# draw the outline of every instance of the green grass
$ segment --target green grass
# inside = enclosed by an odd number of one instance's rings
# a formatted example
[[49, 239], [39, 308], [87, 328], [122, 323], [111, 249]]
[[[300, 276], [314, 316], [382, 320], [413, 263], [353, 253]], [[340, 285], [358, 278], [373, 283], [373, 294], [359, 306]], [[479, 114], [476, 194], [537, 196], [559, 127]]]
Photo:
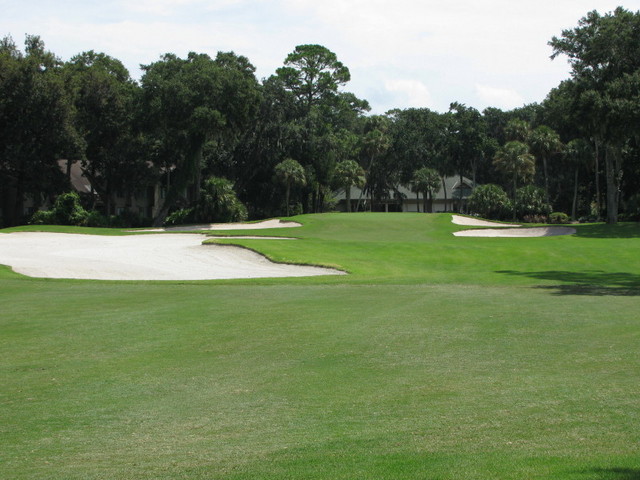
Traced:
[[352, 273], [343, 277], [196, 282], [110, 282], [32, 279], [0, 269], [0, 479], [525, 479], [638, 480], [640, 476], [640, 319], [640, 229], [637, 224], [579, 226], [576, 236], [527, 239], [456, 238], [449, 215], [375, 214], [330, 214], [293, 218], [304, 223], [303, 228], [262, 231], [263, 235], [292, 235], [301, 241], [225, 240], [258, 250], [277, 260], [338, 266]]

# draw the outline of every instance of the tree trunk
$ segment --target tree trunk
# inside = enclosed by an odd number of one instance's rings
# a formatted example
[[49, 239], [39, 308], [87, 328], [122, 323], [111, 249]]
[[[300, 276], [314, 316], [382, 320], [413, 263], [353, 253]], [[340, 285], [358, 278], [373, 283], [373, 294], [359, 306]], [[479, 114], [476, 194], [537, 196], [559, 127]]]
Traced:
[[363, 186], [360, 190], [360, 192], [356, 207], [356, 212], [358, 212], [360, 211], [361, 199], [362, 201], [364, 187]]
[[576, 219], [578, 189], [579, 167], [576, 167], [575, 175], [574, 188], [574, 192], [572, 206], [572, 211], [571, 218], [574, 222]]
[[286, 216], [289, 217], [290, 215], [289, 199], [290, 197], [290, 185], [291, 184], [287, 183], [286, 188]]
[[543, 164], [543, 170], [545, 186], [545, 201], [548, 206], [550, 204], [549, 197], [549, 184], [548, 180], [547, 163], [547, 159], [545, 155], [542, 156]]
[[416, 204], [417, 212], [420, 213], [419, 195], [419, 194], [418, 190], [417, 192], [416, 190]]
[[441, 178], [443, 188], [444, 200], [444, 210], [446, 213], [447, 209], [447, 194], [445, 181], [445, 177], [443, 175]]
[[346, 198], [346, 209], [347, 213], [351, 213], [351, 188], [350, 186], [346, 186], [345, 190]]
[[463, 178], [462, 173], [459, 173], [459, 213], [463, 213], [463, 188], [462, 190]]
[[189, 200], [195, 202], [199, 201], [200, 196], [201, 187], [202, 179], [202, 160], [204, 144], [204, 141], [199, 143], [197, 147], [195, 152], [194, 165], [194, 198]]
[[601, 213], [601, 205], [600, 201], [601, 197], [600, 189], [599, 174], [599, 145], [600, 143], [598, 138], [596, 137], [594, 142], [595, 146], [595, 176], [596, 198], [595, 202], [596, 204], [596, 217], [599, 221]]
[[617, 173], [615, 170], [616, 162], [614, 157], [619, 152], [612, 152], [616, 148], [608, 145], [605, 149], [605, 165], [607, 189], [606, 193], [607, 221], [608, 224], [613, 224], [617, 223], [618, 209], [618, 196]]
[[517, 175], [514, 169], [513, 182], [513, 221], [515, 222], [517, 218], [517, 209], [516, 205], [517, 201], [516, 199], [517, 179]]

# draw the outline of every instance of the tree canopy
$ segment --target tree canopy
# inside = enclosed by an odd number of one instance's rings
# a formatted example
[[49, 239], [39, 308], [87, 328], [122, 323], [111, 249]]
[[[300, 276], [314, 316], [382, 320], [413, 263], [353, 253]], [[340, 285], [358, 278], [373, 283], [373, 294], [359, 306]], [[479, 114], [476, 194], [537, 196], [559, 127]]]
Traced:
[[[345, 89], [352, 75], [335, 53], [320, 44], [297, 45], [272, 75], [259, 81], [249, 59], [233, 52], [204, 53], [190, 52], [184, 59], [170, 52], [144, 67], [141, 80], [133, 80], [120, 60], [90, 49], [63, 61], [47, 50], [39, 36], [27, 35], [22, 50], [8, 36], [0, 40], [0, 221], [3, 226], [27, 222], [33, 209], [53, 205], [56, 196], [72, 190], [72, 169], [79, 167], [91, 190], [79, 192], [83, 207], [109, 217], [126, 215], [140, 217], [139, 222], [161, 224], [170, 213], [175, 220], [197, 211], [208, 217], [218, 203], [234, 204], [251, 219], [300, 212], [321, 212], [334, 207], [334, 191], [356, 185], [363, 188], [354, 208], [375, 210], [403, 198], [405, 185], [423, 197], [425, 211], [432, 209], [429, 199], [440, 189], [446, 210], [466, 211], [461, 190], [459, 199], [447, 179], [456, 175], [459, 185], [498, 184], [482, 198], [483, 212], [490, 198], [501, 199], [498, 188], [511, 192], [515, 208], [519, 190], [529, 204], [552, 205], [555, 211], [571, 212], [573, 219], [595, 220], [606, 214], [607, 222], [640, 217], [640, 143], [640, 13], [619, 8], [607, 13], [589, 12], [572, 28], [551, 39], [552, 57], [567, 56], [572, 76], [550, 91], [544, 102], [505, 111], [492, 107], [482, 111], [453, 100], [445, 113], [423, 108], [393, 109], [381, 115], [369, 115], [369, 103]], [[149, 209], [132, 210], [136, 198], [145, 198]], [[353, 207], [350, 196], [342, 209]]]

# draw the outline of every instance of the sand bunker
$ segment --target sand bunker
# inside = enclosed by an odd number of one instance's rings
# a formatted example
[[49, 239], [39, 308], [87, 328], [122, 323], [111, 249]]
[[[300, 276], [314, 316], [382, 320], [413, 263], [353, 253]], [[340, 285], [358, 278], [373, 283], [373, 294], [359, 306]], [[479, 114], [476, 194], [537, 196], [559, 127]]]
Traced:
[[452, 215], [452, 223], [459, 225], [466, 226], [486, 226], [508, 228], [516, 227], [520, 227], [520, 225], [514, 224], [507, 224], [501, 223], [482, 220], [469, 217], [462, 216], [456, 215]]
[[210, 237], [197, 234], [174, 234], [111, 236], [30, 232], [0, 234], [0, 264], [9, 265], [18, 273], [34, 277], [112, 280], [191, 280], [340, 275], [345, 273], [335, 269], [274, 263], [258, 253], [240, 247], [223, 245], [202, 245], [203, 241]]
[[221, 230], [252, 230], [274, 228], [287, 228], [300, 227], [302, 224], [295, 222], [284, 222], [278, 219], [265, 220], [265, 221], [250, 223], [219, 223], [192, 225], [157, 228], [153, 229], [135, 230], [138, 232], [169, 232], [192, 231]]
[[459, 231], [454, 233], [455, 236], [466, 237], [541, 237], [576, 234], [576, 229], [569, 227], [537, 227], [533, 228], [519, 228], [497, 229], [479, 229]]
[[[545, 227], [523, 228], [513, 228], [522, 226], [514, 224], [505, 224], [456, 215], [452, 215], [452, 223], [464, 226], [489, 226], [495, 228], [466, 230], [452, 233], [454, 236], [467, 237], [509, 237], [513, 238], [522, 237], [541, 237], [576, 234], [576, 229], [569, 227]], [[494, 229], [497, 227], [501, 229]]]

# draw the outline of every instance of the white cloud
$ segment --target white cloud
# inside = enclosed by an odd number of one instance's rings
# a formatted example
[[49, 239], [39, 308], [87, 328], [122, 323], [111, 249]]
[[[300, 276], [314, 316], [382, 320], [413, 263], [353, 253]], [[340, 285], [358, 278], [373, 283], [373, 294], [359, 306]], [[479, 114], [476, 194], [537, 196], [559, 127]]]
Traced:
[[499, 88], [476, 84], [475, 89], [480, 100], [485, 106], [491, 106], [507, 110], [523, 106], [525, 102], [524, 98], [515, 90], [503, 88]]
[[231, 50], [248, 57], [256, 67], [259, 78], [271, 75], [297, 44], [319, 43], [332, 50], [351, 71], [352, 81], [346, 88], [371, 102], [374, 112], [380, 113], [389, 108], [421, 105], [445, 111], [451, 102], [459, 101], [479, 109], [491, 104], [504, 107], [543, 100], [547, 93], [569, 74], [564, 59], [550, 60], [551, 48], [546, 44], [552, 37], [573, 26], [590, 10], [596, 9], [602, 13], [615, 9], [619, 0], [592, 0], [588, 6], [581, 0], [483, 0], [451, 0], [447, 2], [432, 0], [234, 0], [105, 0], [99, 3], [76, 0], [54, 3], [44, 0], [33, 0], [28, 9], [15, 2], [8, 2], [0, 22], [0, 35], [12, 34], [19, 44], [25, 32], [41, 35], [48, 48], [65, 59], [81, 51], [92, 49], [105, 52], [122, 60], [137, 77], [137, 64], [151, 62], [167, 51], [183, 56], [189, 51], [209, 53]]
[[387, 91], [399, 94], [397, 99], [399, 102], [396, 107], [401, 108], [410, 107], [419, 108], [424, 107], [431, 108], [433, 107], [433, 103], [431, 95], [427, 87], [422, 82], [415, 80], [400, 80], [387, 80], [385, 83], [385, 87]]

